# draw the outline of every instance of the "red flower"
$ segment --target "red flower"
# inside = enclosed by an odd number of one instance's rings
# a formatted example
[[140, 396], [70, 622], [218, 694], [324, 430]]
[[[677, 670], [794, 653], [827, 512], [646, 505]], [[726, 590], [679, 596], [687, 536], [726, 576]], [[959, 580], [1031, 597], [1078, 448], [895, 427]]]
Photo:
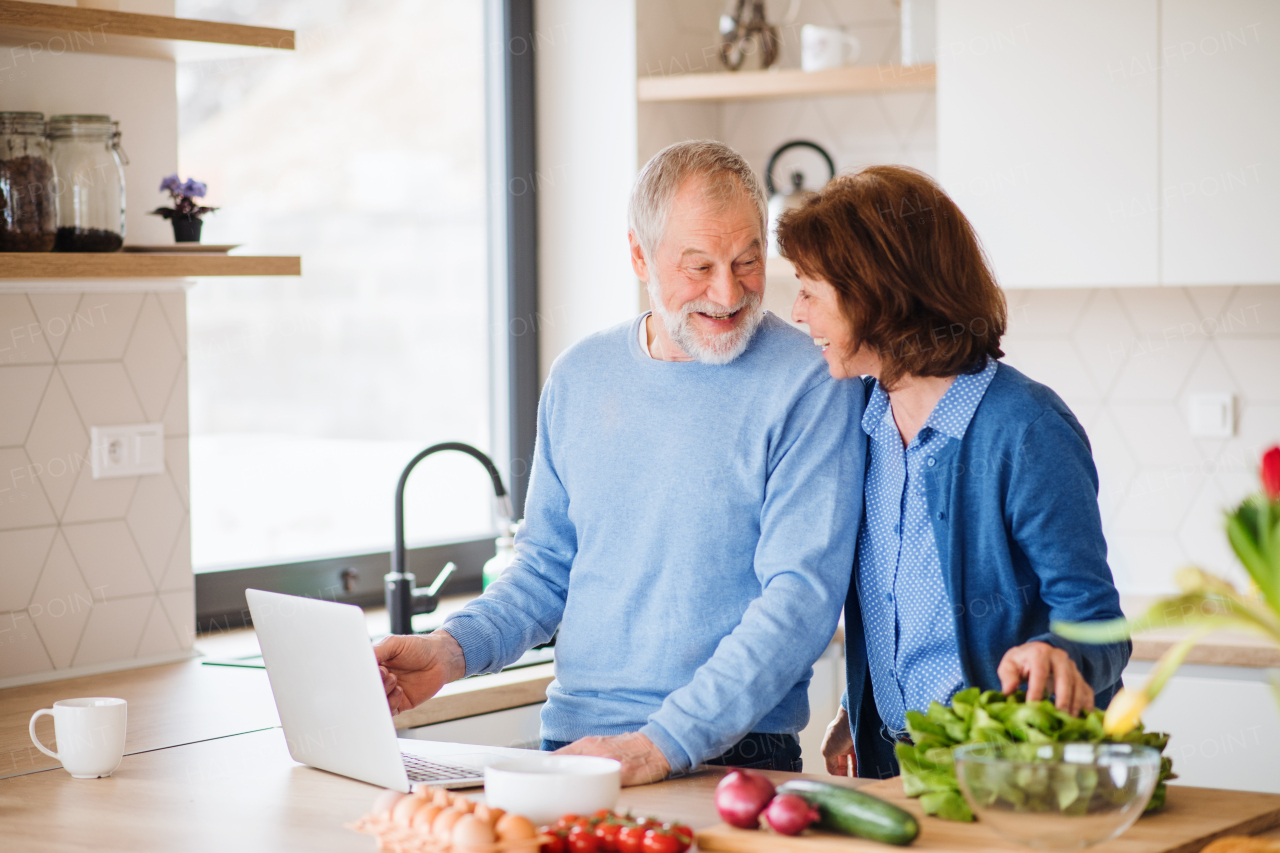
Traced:
[[1280, 446], [1273, 446], [1263, 455], [1260, 474], [1264, 490], [1271, 501], [1280, 500]]

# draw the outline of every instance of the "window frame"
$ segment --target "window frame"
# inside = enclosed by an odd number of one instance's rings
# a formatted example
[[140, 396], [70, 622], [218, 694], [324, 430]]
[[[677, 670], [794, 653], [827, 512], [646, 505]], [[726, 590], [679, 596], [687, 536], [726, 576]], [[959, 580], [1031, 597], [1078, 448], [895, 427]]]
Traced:
[[[485, 87], [490, 380], [490, 410], [492, 456], [508, 488], [516, 518], [522, 518], [534, 447], [540, 382], [538, 330], [537, 231], [537, 187], [528, 177], [536, 172], [535, 60], [528, 34], [534, 32], [533, 0], [483, 0]], [[325, 599], [367, 607], [383, 604], [383, 574], [390, 570], [390, 551], [342, 555], [195, 574], [196, 627], [199, 634], [251, 625], [244, 590], [252, 588]], [[449, 560], [457, 566], [456, 574], [442, 587], [442, 596], [480, 591], [482, 566], [495, 552], [493, 536], [435, 543], [408, 550], [408, 564], [425, 586]], [[388, 518], [393, 511], [393, 492], [387, 494]]]

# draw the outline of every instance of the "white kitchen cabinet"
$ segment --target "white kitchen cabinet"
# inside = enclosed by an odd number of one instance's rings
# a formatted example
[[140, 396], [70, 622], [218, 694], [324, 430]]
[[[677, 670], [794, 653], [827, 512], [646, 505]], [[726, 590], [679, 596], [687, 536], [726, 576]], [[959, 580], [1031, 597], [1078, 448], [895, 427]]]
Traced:
[[1272, 0], [1162, 0], [1161, 25], [1162, 265], [1165, 285], [1268, 284], [1280, 283], [1280, 252], [1276, 249], [1280, 225], [1280, 37], [1280, 4]]
[[1158, 281], [1159, 242], [1158, 187], [1158, 73], [1152, 63], [1157, 44], [1158, 0], [1077, 0], [1071, 3], [1029, 3], [1024, 0], [938, 0], [938, 163], [941, 183], [972, 222], [1004, 287], [1079, 287], [1152, 285]]
[[[1166, 684], [1158, 699], [1143, 714], [1143, 723], [1148, 731], [1163, 731], [1171, 735], [1165, 754], [1173, 758], [1173, 768], [1180, 778], [1173, 783], [1201, 787], [1280, 793], [1280, 712], [1265, 669], [1185, 664]], [[1141, 688], [1154, 666], [1150, 661], [1133, 661], [1126, 670], [1122, 678], [1127, 688]]]

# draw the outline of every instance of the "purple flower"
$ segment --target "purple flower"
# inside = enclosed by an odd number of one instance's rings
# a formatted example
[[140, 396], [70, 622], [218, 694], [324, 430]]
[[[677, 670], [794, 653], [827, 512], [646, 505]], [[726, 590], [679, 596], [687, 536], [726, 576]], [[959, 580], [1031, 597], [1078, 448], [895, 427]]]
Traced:
[[190, 178], [178, 188], [178, 193], [185, 197], [190, 198], [203, 197], [207, 192], [207, 185], [192, 178]]
[[176, 173], [163, 179], [160, 186], [160, 191], [168, 191], [174, 193], [178, 193], [182, 187], [182, 183]]

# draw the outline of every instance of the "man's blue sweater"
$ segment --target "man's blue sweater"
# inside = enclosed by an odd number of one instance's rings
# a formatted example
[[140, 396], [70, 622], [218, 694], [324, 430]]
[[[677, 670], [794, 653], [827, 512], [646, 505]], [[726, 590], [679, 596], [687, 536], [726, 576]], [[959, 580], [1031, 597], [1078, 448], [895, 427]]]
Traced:
[[814, 662], [833, 636], [849, 582], [861, 508], [865, 437], [859, 426], [864, 403], [861, 383], [833, 381], [809, 337], [768, 313], [744, 354], [726, 365], [651, 360], [638, 344], [639, 318], [588, 338], [558, 357], [541, 396], [535, 454], [515, 563], [480, 598], [449, 618], [443, 627], [462, 645], [468, 674], [496, 671], [559, 629], [555, 674], [542, 715], [542, 736], [559, 742], [640, 730], [655, 743], [676, 772], [719, 756], [748, 732], [797, 733], [808, 722], [807, 688]]

